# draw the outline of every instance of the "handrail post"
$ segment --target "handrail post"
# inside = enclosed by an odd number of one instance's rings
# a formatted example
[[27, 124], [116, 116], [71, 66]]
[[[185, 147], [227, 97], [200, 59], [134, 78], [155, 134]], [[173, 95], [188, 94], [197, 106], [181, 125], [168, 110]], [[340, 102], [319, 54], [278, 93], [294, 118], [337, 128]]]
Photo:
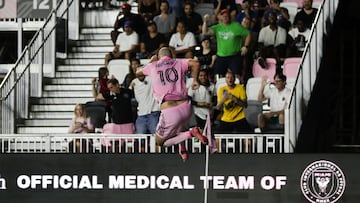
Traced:
[[51, 150], [51, 138], [50, 134], [46, 134], [45, 137], [45, 152], [49, 153]]
[[284, 111], [284, 151], [285, 153], [289, 153], [290, 151], [290, 123], [289, 108], [286, 108]]
[[[38, 77], [39, 75], [38, 82], [38, 96], [42, 97], [42, 86], [44, 67], [44, 45], [41, 49], [39, 58], [39, 68]], [[44, 41], [44, 37], [45, 33], [44, 32], [44, 28], [41, 28], [40, 31], [40, 42], [42, 42]]]

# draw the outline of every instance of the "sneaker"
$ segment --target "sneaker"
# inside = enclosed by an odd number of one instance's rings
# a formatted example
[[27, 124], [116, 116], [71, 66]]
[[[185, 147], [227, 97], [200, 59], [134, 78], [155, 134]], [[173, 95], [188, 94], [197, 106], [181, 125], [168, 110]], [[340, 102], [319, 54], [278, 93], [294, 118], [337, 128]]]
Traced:
[[264, 58], [260, 57], [258, 59], [258, 64], [264, 69], [266, 69], [266, 60], [265, 62]]
[[189, 156], [186, 150], [184, 148], [183, 150], [179, 150], [179, 155], [180, 155], [182, 160], [185, 162], [187, 159], [188, 161]]
[[205, 145], [209, 144], [208, 143], [208, 139], [206, 137], [201, 134], [199, 128], [195, 127], [191, 130], [191, 135], [200, 141]]

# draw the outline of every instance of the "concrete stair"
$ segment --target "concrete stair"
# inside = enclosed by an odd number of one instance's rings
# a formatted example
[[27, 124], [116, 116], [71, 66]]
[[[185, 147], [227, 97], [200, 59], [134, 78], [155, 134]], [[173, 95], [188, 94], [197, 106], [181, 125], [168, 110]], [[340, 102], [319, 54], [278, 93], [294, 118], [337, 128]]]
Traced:
[[[112, 25], [106, 24], [99, 24], [99, 21], [89, 26], [89, 21], [86, 21], [80, 31], [80, 38], [78, 41], [70, 42], [69, 52], [66, 59], [59, 60], [56, 69], [56, 73], [54, 78], [46, 78], [42, 96], [41, 98], [33, 98], [31, 102], [29, 119], [20, 122], [17, 126], [17, 133], [67, 133], [71, 121], [74, 115], [74, 107], [76, 103], [84, 103], [94, 100], [91, 91], [91, 79], [98, 76], [98, 68], [104, 66], [104, 58], [106, 53], [112, 51], [113, 47], [110, 37], [110, 32], [112, 29]], [[105, 16], [116, 16], [118, 11], [109, 11], [103, 10], [95, 12], [91, 11], [81, 13], [81, 18], [88, 18], [93, 19], [102, 18]], [[109, 20], [112, 24], [115, 20]]]

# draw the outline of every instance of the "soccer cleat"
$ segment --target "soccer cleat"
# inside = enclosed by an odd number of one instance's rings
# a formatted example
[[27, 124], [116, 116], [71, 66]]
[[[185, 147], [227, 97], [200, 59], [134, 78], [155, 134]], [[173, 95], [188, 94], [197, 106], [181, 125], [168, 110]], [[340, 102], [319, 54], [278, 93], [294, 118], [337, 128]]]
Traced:
[[186, 150], [184, 149], [183, 149], [179, 151], [179, 155], [180, 155], [182, 160], [185, 162], [187, 159], [188, 161], [189, 156]]
[[191, 135], [197, 139], [202, 142], [202, 144], [206, 145], [208, 144], [208, 140], [207, 137], [204, 136], [200, 133], [199, 128], [195, 127], [191, 130]]

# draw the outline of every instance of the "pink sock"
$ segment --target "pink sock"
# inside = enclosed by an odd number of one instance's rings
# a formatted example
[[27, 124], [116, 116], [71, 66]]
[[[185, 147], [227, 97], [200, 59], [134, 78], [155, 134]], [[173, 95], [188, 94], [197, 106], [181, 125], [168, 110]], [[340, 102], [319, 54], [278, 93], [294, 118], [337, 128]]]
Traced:
[[165, 141], [163, 145], [164, 147], [168, 147], [174, 145], [174, 144], [178, 144], [187, 139], [191, 138], [191, 135], [189, 131], [185, 131], [185, 132], [176, 133], [178, 134], [176, 136], [169, 139]]

